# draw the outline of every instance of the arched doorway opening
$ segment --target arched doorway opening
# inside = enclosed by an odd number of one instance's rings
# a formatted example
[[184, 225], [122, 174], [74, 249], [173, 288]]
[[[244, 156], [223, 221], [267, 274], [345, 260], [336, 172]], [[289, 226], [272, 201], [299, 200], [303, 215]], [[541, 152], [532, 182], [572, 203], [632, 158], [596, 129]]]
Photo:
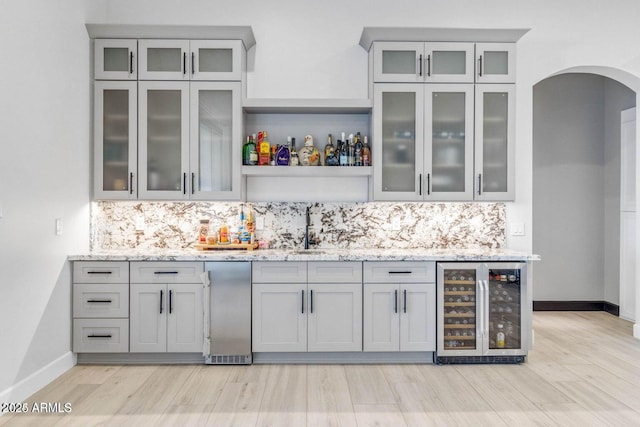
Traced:
[[[541, 255], [542, 261], [536, 265], [535, 301], [561, 306], [583, 308], [601, 306], [615, 312], [620, 304], [620, 173], [621, 157], [620, 134], [620, 112], [636, 106], [640, 87], [640, 79], [623, 71], [601, 67], [580, 67], [561, 71], [537, 83], [533, 90], [533, 252]], [[634, 335], [639, 336], [640, 304], [636, 303], [636, 323]], [[640, 300], [636, 275], [636, 301]]]

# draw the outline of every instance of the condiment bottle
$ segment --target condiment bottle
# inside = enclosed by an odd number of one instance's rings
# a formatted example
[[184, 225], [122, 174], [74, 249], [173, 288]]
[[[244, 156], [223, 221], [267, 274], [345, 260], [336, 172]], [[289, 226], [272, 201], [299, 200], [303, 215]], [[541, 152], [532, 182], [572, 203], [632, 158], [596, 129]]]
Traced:
[[200, 224], [198, 228], [198, 242], [201, 243], [207, 243], [207, 237], [209, 233], [209, 220], [207, 219], [200, 219]]

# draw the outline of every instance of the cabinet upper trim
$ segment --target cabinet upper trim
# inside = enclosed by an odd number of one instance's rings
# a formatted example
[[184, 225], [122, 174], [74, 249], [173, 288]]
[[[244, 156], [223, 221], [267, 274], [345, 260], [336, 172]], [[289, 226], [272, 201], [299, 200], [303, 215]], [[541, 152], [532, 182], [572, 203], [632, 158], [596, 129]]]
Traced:
[[256, 42], [251, 26], [218, 26], [154, 25], [107, 24], [87, 23], [85, 25], [90, 38], [114, 38], [143, 39], [147, 38], [154, 39], [190, 39], [241, 40], [247, 50], [254, 46]]
[[368, 52], [375, 41], [397, 41], [448, 42], [517, 42], [530, 29], [496, 29], [462, 28], [429, 28], [407, 27], [364, 27], [359, 43]]

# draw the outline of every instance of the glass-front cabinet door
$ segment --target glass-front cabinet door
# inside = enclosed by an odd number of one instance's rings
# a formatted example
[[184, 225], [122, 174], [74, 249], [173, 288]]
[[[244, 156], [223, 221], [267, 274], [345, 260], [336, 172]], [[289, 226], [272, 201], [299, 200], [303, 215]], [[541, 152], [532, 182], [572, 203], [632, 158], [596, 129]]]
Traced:
[[482, 354], [482, 309], [479, 284], [481, 279], [481, 264], [471, 263], [453, 263], [447, 264], [439, 263], [438, 268], [437, 286], [438, 290], [437, 325], [437, 350], [439, 354], [460, 356]]
[[190, 58], [191, 80], [240, 81], [242, 76], [244, 49], [240, 40], [192, 40], [190, 43]]
[[139, 198], [144, 199], [181, 199], [188, 198], [189, 141], [189, 82], [139, 82], [139, 193]]
[[486, 281], [486, 302], [488, 314], [488, 354], [497, 353], [502, 354], [507, 353], [511, 350], [519, 350], [523, 348], [523, 313], [522, 306], [525, 299], [523, 282], [524, 272], [522, 266], [504, 265], [490, 265], [488, 269], [488, 281]]
[[423, 184], [423, 130], [424, 90], [422, 85], [404, 84], [377, 84], [374, 89], [374, 141], [378, 141], [373, 147], [373, 159], [376, 172], [374, 176], [374, 199], [379, 200], [422, 200], [424, 191]]
[[474, 43], [425, 43], [425, 81], [435, 83], [474, 83]]
[[515, 43], [476, 43], [476, 60], [477, 64], [476, 83], [515, 83], [515, 65], [516, 61], [515, 54]]
[[440, 84], [425, 86], [425, 148], [425, 200], [471, 200], [473, 196], [473, 189], [471, 178], [473, 174], [473, 100], [474, 92], [472, 84]]
[[424, 42], [375, 42], [373, 46], [374, 51], [373, 56], [374, 65], [373, 63], [374, 82], [423, 82], [426, 74], [424, 56]]
[[166, 40], [162, 39], [154, 40], [145, 40], [138, 40], [139, 58], [139, 80], [190, 80], [189, 40]]
[[96, 80], [137, 80], [137, 40], [121, 39], [96, 39], [94, 42], [94, 71]]
[[94, 100], [95, 104], [94, 113], [94, 187], [96, 199], [125, 199], [137, 197], [137, 93], [136, 82], [122, 81], [96, 81], [94, 85]]
[[474, 185], [475, 200], [514, 200], [515, 192], [515, 98], [515, 85], [506, 84], [502, 85], [495, 84], [475, 85], [475, 108], [476, 112], [475, 129], [475, 173]]
[[241, 164], [241, 149], [234, 143], [241, 140], [241, 83], [213, 82], [195, 82], [190, 84], [190, 127], [190, 199], [240, 199], [240, 174], [238, 170]]

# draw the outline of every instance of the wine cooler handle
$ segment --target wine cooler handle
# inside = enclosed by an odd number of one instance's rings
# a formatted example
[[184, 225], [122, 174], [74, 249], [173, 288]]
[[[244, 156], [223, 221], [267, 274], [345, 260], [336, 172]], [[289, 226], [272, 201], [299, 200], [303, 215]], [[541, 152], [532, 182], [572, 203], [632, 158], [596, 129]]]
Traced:
[[477, 285], [478, 288], [477, 295], [476, 319], [478, 325], [477, 338], [479, 339], [484, 338], [484, 295], [483, 282], [480, 280], [478, 280]]
[[484, 299], [484, 311], [486, 314], [486, 321], [484, 325], [485, 329], [485, 336], [489, 337], [489, 324], [488, 320], [489, 316], [489, 303], [490, 299], [489, 292], [489, 285], [488, 280], [484, 280], [484, 286], [485, 290]]

